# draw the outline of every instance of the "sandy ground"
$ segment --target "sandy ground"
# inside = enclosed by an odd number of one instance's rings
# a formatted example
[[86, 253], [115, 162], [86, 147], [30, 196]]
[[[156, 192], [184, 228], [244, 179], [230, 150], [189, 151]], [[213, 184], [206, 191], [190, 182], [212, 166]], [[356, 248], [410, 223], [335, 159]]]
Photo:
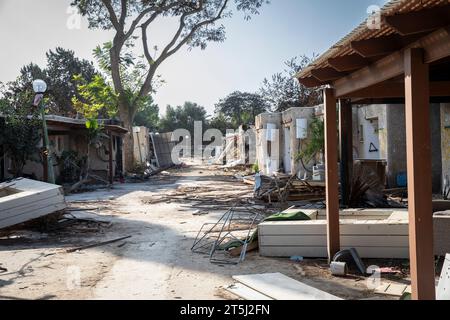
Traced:
[[[211, 167], [192, 166], [188, 168], [171, 172], [170, 176], [161, 176], [145, 183], [115, 185], [113, 190], [104, 190], [68, 196], [67, 200], [71, 206], [91, 209], [84, 212], [72, 212], [79, 217], [103, 221], [93, 229], [89, 224], [71, 227], [49, 233], [25, 232], [25, 240], [11, 240], [7, 243], [0, 241], [0, 266], [8, 270], [0, 274], [0, 299], [214, 299], [237, 299], [223, 289], [233, 283], [232, 275], [274, 272], [279, 272], [345, 299], [364, 299], [374, 297], [373, 292], [367, 288], [366, 280], [361, 278], [335, 278], [330, 275], [325, 261], [315, 260], [296, 263], [287, 259], [273, 259], [260, 257], [257, 252], [249, 253], [245, 261], [238, 265], [218, 265], [210, 263], [208, 257], [191, 252], [190, 248], [201, 226], [206, 222], [215, 222], [224, 212], [212, 212], [203, 216], [192, 215], [195, 210], [186, 205], [173, 203], [148, 204], [143, 201], [182, 186], [210, 186], [245, 190], [249, 188], [236, 181], [225, 179]], [[65, 250], [78, 246], [117, 238], [130, 235], [131, 238], [111, 244], [70, 253]]]

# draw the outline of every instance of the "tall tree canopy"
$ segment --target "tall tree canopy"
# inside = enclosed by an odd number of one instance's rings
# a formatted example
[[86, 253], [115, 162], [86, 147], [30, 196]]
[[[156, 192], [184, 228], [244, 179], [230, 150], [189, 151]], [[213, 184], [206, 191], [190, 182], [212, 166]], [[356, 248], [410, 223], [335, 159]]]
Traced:
[[[220, 42], [225, 40], [225, 27], [220, 24], [220, 20], [231, 16], [233, 9], [244, 12], [246, 19], [257, 12], [267, 0], [73, 0], [72, 5], [78, 7], [82, 15], [88, 18], [90, 28], [99, 28], [107, 30], [114, 30], [114, 38], [109, 48], [109, 65], [115, 90], [119, 97], [119, 111], [121, 119], [130, 132], [136, 112], [139, 108], [139, 101], [151, 93], [155, 88], [156, 73], [161, 64], [184, 46], [206, 48], [208, 42]], [[130, 47], [140, 38], [143, 50], [143, 61], [145, 65], [143, 76], [138, 82], [139, 88], [138, 92], [130, 99], [126, 89], [126, 80], [123, 71], [124, 66], [133, 62], [133, 58], [130, 54]], [[150, 32], [153, 25], [163, 18], [168, 18], [177, 21], [176, 31], [160, 49], [151, 41], [155, 39]], [[125, 140], [126, 168], [131, 168], [133, 161], [133, 137], [129, 135]]]
[[271, 111], [280, 112], [293, 107], [311, 107], [322, 103], [322, 96], [318, 90], [308, 88], [300, 84], [294, 77], [296, 73], [297, 73], [307, 66], [314, 60], [315, 56], [312, 58], [302, 55], [303, 56], [293, 58], [285, 62], [285, 69], [281, 72], [272, 75], [271, 79], [264, 79], [262, 87], [260, 91], [264, 99], [270, 106]]
[[189, 131], [193, 138], [194, 129], [194, 125], [195, 121], [200, 121], [204, 127], [207, 122], [207, 113], [204, 107], [198, 105], [198, 104], [190, 102], [185, 102], [183, 106], [172, 107], [171, 105], [167, 106], [166, 113], [161, 119], [159, 124], [159, 128], [161, 132], [171, 132], [177, 129], [185, 129]]
[[21, 69], [19, 77], [15, 81], [10, 83], [10, 89], [17, 94], [25, 90], [31, 90], [33, 80], [40, 78], [47, 82], [48, 88], [47, 95], [47, 106], [50, 112], [61, 115], [73, 115], [75, 111], [73, 107], [72, 100], [72, 96], [78, 96], [77, 91], [77, 83], [73, 75], [81, 75], [87, 81], [92, 81], [97, 72], [92, 63], [86, 60], [80, 59], [76, 57], [74, 51], [68, 50], [59, 47], [54, 50], [50, 50], [46, 53], [47, 61], [47, 66], [42, 70], [38, 65], [31, 63], [25, 66]]
[[258, 114], [268, 111], [268, 105], [260, 94], [235, 91], [223, 99], [221, 99], [215, 107], [215, 111], [216, 115], [222, 115], [236, 128], [241, 125], [254, 124], [255, 118]]

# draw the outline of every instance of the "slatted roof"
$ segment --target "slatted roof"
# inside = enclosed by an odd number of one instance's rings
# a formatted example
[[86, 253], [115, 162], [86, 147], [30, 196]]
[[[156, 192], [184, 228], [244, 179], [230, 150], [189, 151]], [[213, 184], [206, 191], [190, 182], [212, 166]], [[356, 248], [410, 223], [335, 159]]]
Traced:
[[[338, 42], [306, 68], [296, 75], [301, 83], [308, 87], [315, 87], [331, 83], [333, 81], [383, 58], [395, 50], [389, 50], [398, 46], [397, 50], [414, 42], [423, 36], [432, 32], [446, 24], [450, 24], [450, 0], [391, 0], [381, 10], [381, 29], [371, 29], [368, 25], [369, 18]], [[418, 29], [414, 30], [414, 24], [409, 24], [397, 19], [393, 21], [389, 18], [420, 11], [428, 11], [430, 16], [435, 15], [438, 19], [430, 19], [422, 26], [423, 30]]]

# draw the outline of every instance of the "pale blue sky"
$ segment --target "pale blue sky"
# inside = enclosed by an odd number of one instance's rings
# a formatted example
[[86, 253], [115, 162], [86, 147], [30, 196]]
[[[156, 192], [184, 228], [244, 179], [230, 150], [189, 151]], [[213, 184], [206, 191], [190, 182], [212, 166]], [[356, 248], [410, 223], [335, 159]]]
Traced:
[[[358, 25], [367, 15], [366, 10], [371, 5], [383, 5], [387, 0], [272, 0], [270, 4], [263, 8], [260, 15], [255, 17], [250, 21], [244, 21], [241, 14], [235, 14], [233, 18], [224, 21], [227, 31], [227, 39], [224, 43], [212, 44], [204, 51], [197, 49], [190, 51], [182, 50], [164, 64], [159, 72], [167, 83], [155, 94], [155, 99], [163, 112], [167, 104], [177, 105], [189, 100], [201, 104], [211, 113], [214, 109], [214, 104], [221, 98], [235, 90], [248, 91], [256, 91], [264, 78], [283, 69], [283, 61], [297, 55], [323, 52]], [[15, 78], [21, 66], [31, 61], [44, 66], [46, 50], [59, 46], [74, 50], [78, 56], [92, 60], [92, 49], [98, 44], [104, 43], [110, 39], [111, 34], [103, 31], [91, 31], [84, 22], [80, 30], [69, 30], [66, 25], [70, 0], [0, 0], [0, 39], [2, 46], [0, 53], [0, 81], [6, 82]], [[173, 26], [170, 22], [165, 22], [152, 29], [152, 34], [160, 40], [170, 33]]]

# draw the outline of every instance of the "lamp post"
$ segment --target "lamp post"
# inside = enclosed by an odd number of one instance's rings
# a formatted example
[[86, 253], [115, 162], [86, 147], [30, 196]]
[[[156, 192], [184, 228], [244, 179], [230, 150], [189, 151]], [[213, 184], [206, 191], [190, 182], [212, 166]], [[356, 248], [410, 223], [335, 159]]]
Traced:
[[43, 96], [47, 89], [47, 84], [42, 80], [38, 79], [33, 81], [33, 89], [36, 94], [34, 101], [34, 106], [39, 107], [40, 104], [40, 109], [43, 125], [44, 147], [45, 148], [44, 152], [46, 156], [47, 161], [46, 162], [48, 175], [47, 182], [55, 184], [55, 180], [52, 162], [47, 126], [45, 116], [45, 106], [43, 100]]

